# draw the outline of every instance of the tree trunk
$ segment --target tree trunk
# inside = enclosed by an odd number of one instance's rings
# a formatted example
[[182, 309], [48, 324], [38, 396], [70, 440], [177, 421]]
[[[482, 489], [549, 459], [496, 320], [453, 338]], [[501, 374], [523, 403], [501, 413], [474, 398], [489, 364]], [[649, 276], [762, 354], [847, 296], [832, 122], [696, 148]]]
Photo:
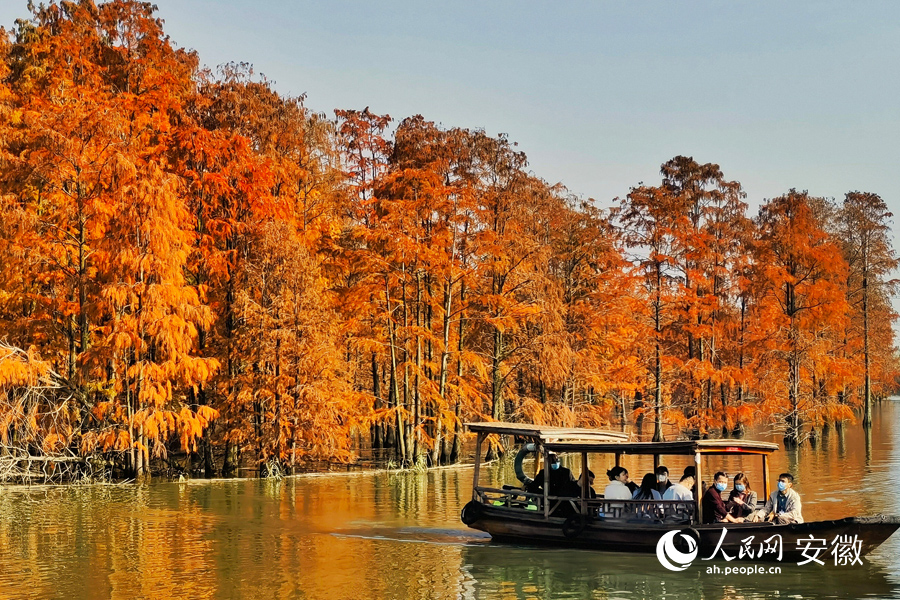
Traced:
[[654, 433], [652, 441], [657, 442], [664, 441], [664, 437], [662, 431], [662, 381], [661, 358], [661, 345], [660, 341], [662, 333], [661, 328], [661, 265], [657, 263], [656, 276], [656, 297], [654, 305], [655, 347], [654, 378]]
[[867, 257], [864, 255], [863, 279], [862, 283], [863, 299], [864, 343], [864, 411], [863, 426], [867, 429], [872, 427], [872, 409], [871, 386], [870, 361], [869, 332], [868, 288], [868, 280]]
[[396, 456], [401, 463], [405, 462], [406, 454], [406, 450], [404, 430], [404, 421], [399, 404], [399, 395], [397, 366], [396, 345], [389, 288], [389, 282], [387, 277], [385, 277], [385, 284], [387, 319], [390, 354], [390, 382], [389, 403], [391, 407], [396, 409], [395, 413], [396, 417]]

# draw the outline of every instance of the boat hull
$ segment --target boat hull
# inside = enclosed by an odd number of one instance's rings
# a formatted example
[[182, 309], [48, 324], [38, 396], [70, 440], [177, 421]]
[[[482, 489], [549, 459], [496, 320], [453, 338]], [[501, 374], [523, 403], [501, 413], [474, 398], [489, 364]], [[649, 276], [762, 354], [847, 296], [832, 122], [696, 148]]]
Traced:
[[[818, 554], [819, 560], [831, 560], [829, 553], [838, 539], [859, 541], [859, 557], [869, 553], [883, 542], [900, 527], [900, 518], [887, 516], [867, 517], [851, 517], [838, 520], [818, 521], [797, 524], [779, 525], [767, 523], [725, 524], [726, 534], [722, 540], [723, 524], [699, 525], [685, 525], [643, 522], [639, 521], [589, 520], [554, 518], [545, 521], [541, 515], [510, 514], [509, 510], [483, 505], [477, 520], [468, 526], [489, 533], [494, 540], [507, 542], [551, 545], [607, 551], [646, 553], [656, 552], [658, 544], [663, 535], [674, 530], [679, 530], [699, 541], [699, 556], [719, 559], [738, 558], [761, 560], [803, 560], [813, 553], [809, 548], [827, 546], [826, 550]], [[773, 549], [776, 536], [780, 536], [780, 556]], [[761, 544], [766, 544], [766, 552], [760, 552]], [[809, 539], [826, 541], [810, 544]]]

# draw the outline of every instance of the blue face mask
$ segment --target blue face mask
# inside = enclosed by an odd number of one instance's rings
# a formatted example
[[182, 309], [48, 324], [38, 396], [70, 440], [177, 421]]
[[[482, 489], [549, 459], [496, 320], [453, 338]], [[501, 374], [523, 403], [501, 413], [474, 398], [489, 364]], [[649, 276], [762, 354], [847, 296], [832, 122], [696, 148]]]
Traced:
[[558, 463], [553, 463], [549, 466], [552, 470], [556, 470], [559, 468], [560, 464]]
[[726, 483], [722, 483], [716, 482], [715, 484], [715, 488], [720, 492], [724, 491], [725, 490], [727, 485]]
[[735, 484], [735, 490], [738, 492], [744, 492], [745, 490], [745, 486], [742, 484]]
[[778, 490], [783, 492], [784, 491], [787, 489], [787, 485], [785, 482], [779, 481], [777, 485], [778, 485]]

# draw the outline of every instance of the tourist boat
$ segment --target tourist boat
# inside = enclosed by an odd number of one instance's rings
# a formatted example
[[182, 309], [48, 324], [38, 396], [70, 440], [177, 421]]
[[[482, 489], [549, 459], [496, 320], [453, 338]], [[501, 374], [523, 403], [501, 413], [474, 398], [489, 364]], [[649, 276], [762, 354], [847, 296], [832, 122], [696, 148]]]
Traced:
[[[760, 508], [769, 496], [768, 456], [779, 449], [777, 444], [757, 441], [726, 439], [659, 442], [633, 442], [626, 434], [590, 429], [549, 427], [497, 422], [465, 424], [469, 430], [477, 434], [472, 500], [462, 509], [461, 518], [467, 526], [489, 533], [494, 540], [532, 544], [536, 543], [621, 552], [657, 552], [661, 538], [673, 530], [682, 533], [668, 535], [672, 545], [681, 554], [730, 560], [736, 558], [763, 560], [805, 560], [815, 553], [818, 562], [831, 559], [836, 544], [852, 543], [852, 560], [871, 552], [900, 527], [900, 517], [882, 515], [790, 524], [756, 523], [729, 523], [703, 524], [700, 483], [703, 479], [703, 458], [713, 456], [753, 455], [761, 458], [765, 492], [760, 499]], [[501, 489], [479, 485], [482, 450], [487, 435], [513, 436], [526, 442], [516, 457], [517, 478], [525, 482], [521, 458], [529, 452], [536, 452], [535, 471], [548, 460], [549, 452], [581, 454], [581, 472], [588, 471], [588, 454], [613, 454], [618, 467], [625, 455], [652, 455], [657, 467], [662, 456], [692, 456], [697, 474], [693, 501], [655, 500], [607, 500], [600, 496], [590, 499], [583, 488], [581, 497], [549, 496], [549, 486], [543, 486], [543, 493], [529, 493], [522, 488], [506, 485]]]

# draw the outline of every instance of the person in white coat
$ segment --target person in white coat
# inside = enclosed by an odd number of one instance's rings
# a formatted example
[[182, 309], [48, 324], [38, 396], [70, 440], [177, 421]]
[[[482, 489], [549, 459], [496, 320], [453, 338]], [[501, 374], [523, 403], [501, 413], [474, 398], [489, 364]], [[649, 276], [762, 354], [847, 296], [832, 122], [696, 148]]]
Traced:
[[627, 485], [629, 479], [627, 470], [624, 467], [616, 466], [606, 472], [610, 482], [606, 487], [604, 493], [604, 498], [608, 500], [628, 500], [632, 499], [633, 494]]

